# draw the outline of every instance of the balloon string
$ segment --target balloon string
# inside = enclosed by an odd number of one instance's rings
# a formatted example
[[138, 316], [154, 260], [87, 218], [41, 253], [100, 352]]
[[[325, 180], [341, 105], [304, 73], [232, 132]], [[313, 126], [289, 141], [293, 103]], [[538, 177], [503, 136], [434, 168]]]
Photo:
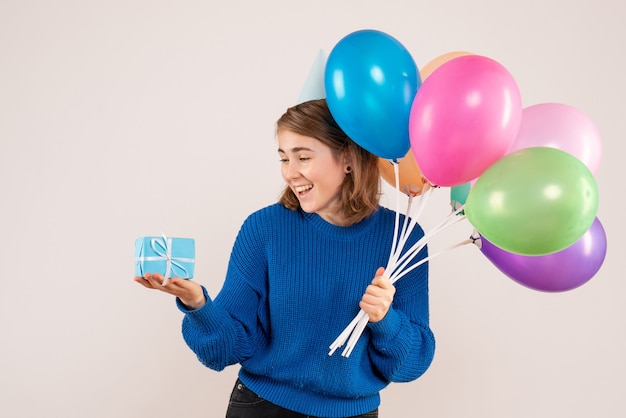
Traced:
[[447, 248], [422, 259], [416, 263], [405, 269], [394, 277], [395, 278], [390, 280], [394, 283], [408, 273], [414, 269], [440, 255], [447, 252], [459, 247], [467, 244], [474, 243], [475, 239], [470, 238], [459, 242]]
[[[461, 207], [446, 217], [432, 232], [423, 236], [410, 250], [411, 256], [405, 260], [401, 267], [395, 271], [393, 275], [389, 278], [392, 284], [395, 283], [408, 273], [430, 260], [453, 249], [473, 242], [472, 238], [464, 240], [446, 249], [426, 257], [407, 268], [407, 264], [417, 255], [426, 244], [427, 240], [448, 227], [465, 219], [465, 216], [457, 216], [455, 215], [463, 209]], [[340, 347], [347, 343], [346, 347], [341, 355], [345, 357], [349, 357], [369, 320], [369, 316], [361, 309], [358, 314], [335, 341], [331, 345], [329, 355], [331, 355]]]
[[[398, 210], [396, 210], [394, 228], [394, 233], [393, 237], [392, 244], [390, 251], [389, 262], [393, 259], [394, 255], [397, 250], [397, 245], [399, 226], [399, 222], [400, 214], [399, 209], [400, 205], [400, 195], [398, 192], [396, 195], [396, 207]], [[399, 163], [395, 159], [391, 161], [394, 171], [395, 182], [396, 190], [399, 190]]]
[[[399, 198], [396, 199], [397, 207], [394, 231], [394, 239], [392, 243], [392, 249], [385, 273], [393, 284], [410, 272], [433, 258], [460, 246], [473, 242], [471, 238], [460, 242], [446, 249], [424, 258], [411, 266], [407, 267], [425, 246], [428, 240], [446, 228], [465, 219], [465, 215], [457, 215], [463, 210], [464, 206], [458, 207], [436, 226], [422, 237], [401, 256], [402, 251], [424, 208], [433, 189], [429, 185], [425, 185], [419, 198], [416, 216], [410, 216], [414, 196], [409, 195], [404, 223], [401, 232], [399, 225]], [[342, 353], [343, 357], [349, 357], [366, 326], [369, 321], [369, 316], [361, 309], [350, 323], [330, 346], [329, 355], [333, 355], [336, 350], [345, 344], [346, 346]], [[399, 183], [396, 163], [394, 167], [396, 174], [396, 189], [399, 190]]]
[[424, 247], [431, 238], [443, 230], [452, 225], [465, 219], [465, 215], [457, 216], [458, 210], [448, 215], [443, 221], [427, 233], [408, 249], [402, 257], [393, 266], [393, 270], [402, 270]]
[[[398, 263], [398, 259], [410, 235], [417, 223], [433, 189], [428, 187], [419, 198], [417, 206], [417, 213], [413, 216], [411, 216], [410, 222], [404, 230], [400, 238], [393, 256], [388, 265], [390, 272], [387, 273], [390, 274]], [[407, 209], [407, 213], [405, 218], [405, 222], [407, 221], [410, 215], [410, 207], [413, 196], [409, 196], [409, 204]]]
[[[347, 342], [346, 347], [342, 353], [342, 356], [349, 357], [369, 320], [367, 316], [361, 315], [359, 320], [352, 326], [353, 330]], [[393, 279], [390, 279], [392, 284], [414, 269], [420, 266], [438, 256], [461, 246], [468, 244], [473, 243], [473, 239], [470, 238], [457, 243], [447, 248], [422, 259], [410, 267], [404, 270]]]
[[[415, 223], [413, 219], [409, 219], [409, 216], [405, 216], [403, 223], [402, 229], [399, 234], [395, 231], [392, 246], [392, 252], [389, 257], [387, 265], [385, 269], [387, 271], [396, 263], [397, 259], [400, 254], [405, 242], [406, 242], [407, 237], [415, 226]], [[406, 213], [410, 213], [412, 206], [413, 200], [413, 196], [409, 195], [408, 198]], [[398, 216], [400, 210], [396, 210], [396, 215]], [[396, 228], [399, 226], [396, 224]]]
[[367, 315], [362, 309], [361, 309], [355, 317], [350, 323], [344, 330], [330, 346], [329, 356], [332, 356], [336, 350], [338, 348], [344, 345], [348, 339], [350, 335], [362, 318]]
[[[330, 350], [329, 355], [333, 355], [337, 348], [347, 344], [341, 355], [348, 358], [355, 347], [358, 340], [362, 334], [369, 320], [368, 315], [361, 309], [352, 321], [334, 342], [329, 346]], [[422, 259], [409, 267], [398, 272], [394, 277], [390, 278], [392, 284], [396, 282], [401, 278], [411, 271], [438, 256], [461, 246], [475, 242], [473, 237], [459, 242], [447, 248]], [[458, 221], [448, 224], [451, 225]]]
[[[403, 240], [403, 236], [409, 227], [408, 220], [405, 216], [401, 233], [400, 231], [400, 193], [396, 193], [396, 210], [394, 222], [394, 233], [387, 266], [385, 270], [387, 271], [397, 258], [398, 248], [402, 248], [400, 245]], [[344, 345], [348, 339], [354, 332], [357, 327], [361, 327], [363, 322], [366, 324], [369, 320], [369, 316], [361, 309], [355, 317], [330, 346], [329, 356], [333, 355], [336, 349]], [[393, 167], [395, 183], [395, 187], [399, 192], [399, 165], [398, 160], [394, 159], [390, 161]], [[406, 214], [408, 214], [410, 210], [413, 196], [409, 195]], [[346, 354], [345, 349], [343, 355]]]

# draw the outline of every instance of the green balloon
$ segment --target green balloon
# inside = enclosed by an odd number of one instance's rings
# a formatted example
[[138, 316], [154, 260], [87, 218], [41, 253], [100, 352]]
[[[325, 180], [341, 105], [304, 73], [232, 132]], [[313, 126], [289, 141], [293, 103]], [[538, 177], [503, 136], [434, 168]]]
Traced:
[[533, 147], [520, 150], [505, 156], [490, 166], [479, 178], [471, 189], [464, 208], [467, 218], [477, 231], [495, 245], [512, 253], [527, 255], [543, 255], [561, 251], [576, 242], [591, 226], [596, 216], [598, 205], [598, 194], [596, 180], [584, 163], [572, 155], [559, 149], [546, 147]]
[[[471, 188], [471, 182], [467, 182], [460, 185], [450, 187], [450, 204], [453, 211], [457, 210], [459, 208], [466, 203], [467, 198]], [[457, 214], [461, 215], [464, 214], [464, 209]]]

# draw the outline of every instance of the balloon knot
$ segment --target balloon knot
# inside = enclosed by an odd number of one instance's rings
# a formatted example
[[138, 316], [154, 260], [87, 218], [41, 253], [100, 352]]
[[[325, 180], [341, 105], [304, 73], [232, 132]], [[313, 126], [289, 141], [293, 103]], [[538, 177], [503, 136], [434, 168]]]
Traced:
[[473, 244], [477, 245], [480, 248], [482, 245], [481, 237], [478, 231], [474, 230], [472, 234], [471, 234], [469, 238]]

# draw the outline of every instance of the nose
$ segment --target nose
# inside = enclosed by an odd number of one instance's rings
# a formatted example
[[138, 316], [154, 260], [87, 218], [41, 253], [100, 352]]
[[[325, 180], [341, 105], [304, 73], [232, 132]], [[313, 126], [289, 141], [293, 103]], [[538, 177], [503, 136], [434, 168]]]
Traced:
[[297, 178], [300, 174], [297, 165], [292, 163], [288, 163], [283, 166], [283, 174], [286, 179], [292, 179]]

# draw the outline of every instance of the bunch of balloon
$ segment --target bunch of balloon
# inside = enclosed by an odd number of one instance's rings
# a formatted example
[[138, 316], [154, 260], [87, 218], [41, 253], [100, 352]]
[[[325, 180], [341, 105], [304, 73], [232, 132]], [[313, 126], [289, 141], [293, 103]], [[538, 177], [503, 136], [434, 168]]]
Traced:
[[599, 199], [595, 175], [599, 167], [602, 151], [600, 136], [592, 121], [584, 113], [570, 106], [556, 103], [543, 103], [524, 108], [519, 132], [507, 155], [487, 169], [478, 179], [469, 193], [465, 207], [467, 217], [477, 230], [478, 236], [476, 242], [483, 254], [502, 272], [515, 281], [531, 289], [549, 292], [569, 291], [589, 281], [599, 270], [604, 260], [607, 248], [606, 234], [600, 220], [596, 217]]

